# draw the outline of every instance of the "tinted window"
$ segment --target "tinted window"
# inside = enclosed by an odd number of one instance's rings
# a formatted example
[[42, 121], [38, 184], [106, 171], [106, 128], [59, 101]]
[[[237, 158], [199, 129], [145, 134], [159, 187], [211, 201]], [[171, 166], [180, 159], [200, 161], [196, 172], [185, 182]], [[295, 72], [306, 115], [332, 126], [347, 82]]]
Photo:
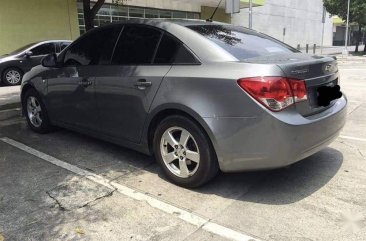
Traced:
[[113, 64], [126, 65], [151, 64], [156, 48], [161, 36], [161, 32], [155, 29], [143, 26], [135, 25], [126, 25], [123, 31], [115, 50], [112, 62]]
[[224, 49], [235, 57], [240, 60], [256, 57], [276, 54], [281, 53], [287, 53], [298, 52], [297, 50], [281, 42], [263, 34], [240, 27], [220, 25], [199, 25], [197, 26], [189, 26], [189, 28], [201, 34]]
[[32, 44], [28, 44], [11, 52], [9, 53], [10, 55], [15, 54], [16, 54], [25, 50], [31, 47], [31, 46], [37, 44], [35, 43], [30, 43]]
[[64, 62], [67, 65], [88, 65], [109, 64], [115, 44], [120, 32], [121, 28], [117, 26], [111, 26], [105, 28], [97, 29], [90, 33], [85, 35], [80, 39], [75, 42], [65, 53]]
[[69, 45], [71, 44], [68, 42], [60, 42], [59, 45], [59, 52], [60, 52], [64, 49]]
[[55, 44], [53, 43], [47, 43], [38, 46], [32, 49], [31, 50], [34, 56], [41, 55], [46, 55], [51, 53], [55, 53]]
[[154, 63], [159, 64], [171, 64], [175, 63], [178, 64], [182, 64], [197, 63], [197, 62], [193, 55], [187, 50], [185, 46], [174, 37], [166, 33], [165, 33], [160, 43], [159, 48], [155, 57]]

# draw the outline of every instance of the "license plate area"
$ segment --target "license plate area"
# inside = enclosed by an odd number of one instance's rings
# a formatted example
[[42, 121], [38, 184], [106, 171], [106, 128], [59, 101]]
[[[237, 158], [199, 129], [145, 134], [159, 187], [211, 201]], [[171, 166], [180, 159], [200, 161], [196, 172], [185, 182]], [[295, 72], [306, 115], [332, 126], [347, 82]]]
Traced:
[[335, 85], [333, 86], [322, 86], [317, 88], [317, 102], [318, 106], [322, 106], [325, 107], [329, 105], [334, 100], [338, 99], [342, 97], [342, 92], [340, 91], [340, 87], [339, 85]]

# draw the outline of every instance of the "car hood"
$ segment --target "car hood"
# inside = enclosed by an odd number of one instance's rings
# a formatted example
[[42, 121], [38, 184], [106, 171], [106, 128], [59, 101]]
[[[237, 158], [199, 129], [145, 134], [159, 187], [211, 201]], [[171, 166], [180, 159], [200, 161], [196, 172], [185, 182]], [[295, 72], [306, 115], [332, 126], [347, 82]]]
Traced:
[[0, 56], [0, 63], [2, 63], [10, 60], [15, 57], [14, 56], [14, 55], [5, 54], [7, 55]]

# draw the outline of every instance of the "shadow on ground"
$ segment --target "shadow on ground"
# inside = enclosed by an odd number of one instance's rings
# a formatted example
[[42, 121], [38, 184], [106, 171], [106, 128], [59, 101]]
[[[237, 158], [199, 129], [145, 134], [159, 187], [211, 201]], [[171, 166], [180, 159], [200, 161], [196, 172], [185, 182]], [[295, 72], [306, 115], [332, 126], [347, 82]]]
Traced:
[[[239, 200], [256, 203], [276, 205], [285, 205], [299, 201], [309, 196], [323, 187], [334, 177], [342, 165], [343, 159], [342, 153], [332, 148], [327, 148], [295, 164], [286, 168], [276, 170], [268, 171], [266, 176], [256, 184], [252, 186], [247, 194], [239, 198]], [[230, 174], [225, 174], [219, 179], [226, 179], [234, 181], [235, 177], [229, 177]]]

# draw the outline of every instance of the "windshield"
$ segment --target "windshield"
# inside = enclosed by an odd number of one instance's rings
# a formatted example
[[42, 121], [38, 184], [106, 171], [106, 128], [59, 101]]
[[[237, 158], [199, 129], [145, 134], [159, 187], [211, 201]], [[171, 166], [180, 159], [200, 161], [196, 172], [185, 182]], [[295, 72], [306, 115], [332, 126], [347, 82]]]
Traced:
[[38, 43], [31, 43], [29, 44], [28, 44], [22, 47], [15, 50], [8, 54], [11, 55], [16, 54], [21, 52], [27, 49], [36, 44]]
[[266, 35], [255, 32], [242, 27], [226, 25], [196, 25], [187, 27], [199, 33], [224, 49], [235, 57], [240, 60], [245, 60], [245, 59], [278, 54], [285, 53], [290, 53], [299, 52], [299, 51], [281, 42]]

